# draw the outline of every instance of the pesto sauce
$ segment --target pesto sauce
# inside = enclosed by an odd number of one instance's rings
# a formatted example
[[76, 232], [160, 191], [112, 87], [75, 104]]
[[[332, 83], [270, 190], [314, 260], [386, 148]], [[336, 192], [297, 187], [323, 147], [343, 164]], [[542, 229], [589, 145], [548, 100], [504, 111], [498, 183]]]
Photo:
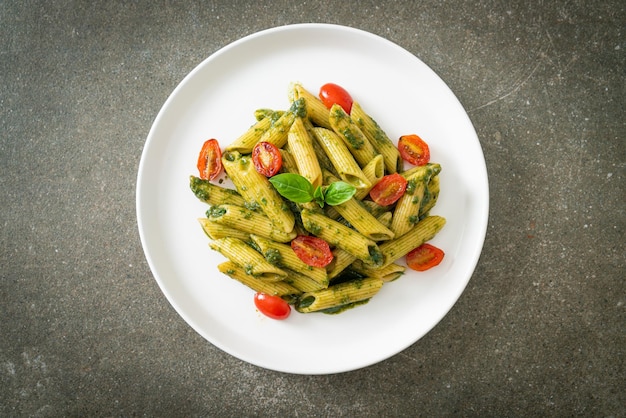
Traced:
[[344, 136], [351, 146], [352, 148], [357, 149], [361, 149], [364, 145], [364, 141], [361, 139], [356, 137], [352, 131], [348, 128], [347, 128], [342, 131], [343, 136]]
[[406, 190], [405, 188], [405, 193], [412, 195], [413, 195], [417, 186], [417, 181], [414, 179], [412, 179], [407, 182]]
[[245, 273], [249, 275], [251, 275], [253, 274], [254, 266], [248, 263], [247, 262], [244, 266]]
[[349, 268], [346, 268], [338, 275], [332, 279], [332, 286], [342, 283], [353, 281], [361, 280], [365, 278], [365, 276]]
[[226, 152], [224, 155], [224, 157], [227, 161], [232, 162], [236, 161], [238, 157], [241, 155], [237, 152]]
[[304, 228], [308, 231], [315, 235], [319, 235], [322, 231], [322, 227], [319, 225], [310, 221], [306, 221], [304, 224]]
[[305, 101], [304, 98], [300, 98], [296, 100], [295, 100], [290, 107], [289, 111], [293, 113], [296, 116], [302, 118], [306, 117], [307, 112], [306, 111]]
[[281, 267], [282, 260], [282, 256], [279, 250], [278, 250], [274, 248], [269, 248], [264, 254], [265, 257], [268, 262], [273, 265], [277, 267]]
[[226, 213], [227, 209], [220, 206], [211, 206], [206, 212], [207, 219], [208, 218], [218, 218], [222, 216]]
[[338, 306], [321, 310], [319, 312], [332, 315], [341, 313], [349, 309], [351, 309], [357, 306], [362, 305], [367, 303], [371, 299], [366, 299], [360, 301], [352, 302]]
[[307, 296], [307, 297], [299, 299], [296, 306], [297, 309], [300, 309], [308, 307], [314, 303], [316, 299], [314, 296]]
[[252, 211], [257, 211], [261, 208], [260, 207], [258, 203], [253, 201], [254, 202], [246, 202], [244, 203], [244, 207]]
[[368, 249], [369, 255], [368, 259], [371, 261], [373, 265], [378, 266], [382, 265], [384, 261], [384, 256], [376, 246], [369, 246]]

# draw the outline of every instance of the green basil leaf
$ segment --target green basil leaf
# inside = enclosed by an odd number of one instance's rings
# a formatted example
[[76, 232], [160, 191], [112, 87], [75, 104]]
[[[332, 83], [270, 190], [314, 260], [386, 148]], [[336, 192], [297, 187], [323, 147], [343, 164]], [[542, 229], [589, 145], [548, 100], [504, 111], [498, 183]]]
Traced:
[[315, 201], [319, 206], [323, 208], [324, 206], [324, 202], [325, 198], [324, 194], [325, 190], [325, 187], [321, 186], [317, 186], [314, 191], [313, 196]]
[[340, 181], [330, 184], [326, 190], [325, 195], [325, 200], [327, 204], [332, 206], [341, 204], [349, 200], [356, 192], [356, 188], [350, 184]]
[[306, 178], [297, 174], [289, 173], [284, 173], [273, 176], [268, 179], [270, 182], [282, 196], [296, 203], [306, 203], [313, 200], [313, 186]]

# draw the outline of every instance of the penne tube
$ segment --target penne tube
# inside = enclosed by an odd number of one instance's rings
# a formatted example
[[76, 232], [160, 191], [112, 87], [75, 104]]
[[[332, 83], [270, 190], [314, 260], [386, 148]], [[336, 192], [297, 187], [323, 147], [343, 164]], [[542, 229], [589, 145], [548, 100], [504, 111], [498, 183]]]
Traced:
[[378, 245], [372, 240], [364, 236], [358, 232], [340, 223], [329, 218], [322, 213], [309, 210], [303, 210], [301, 214], [305, 229], [314, 235], [326, 240], [330, 245], [342, 248], [369, 265], [381, 265], [383, 261]]
[[210, 221], [208, 218], [199, 218], [198, 220], [203, 230], [208, 237], [214, 240], [227, 237], [234, 237], [240, 239], [245, 242], [250, 240], [250, 234], [235, 228], [225, 225]]
[[239, 137], [232, 142], [232, 143], [225, 147], [224, 152], [229, 151], [231, 152], [236, 151], [245, 154], [251, 153], [256, 143], [260, 141], [264, 134], [269, 130], [272, 125], [273, 119], [270, 117], [265, 117], [254, 124], [245, 132]]
[[438, 174], [441, 172], [441, 168], [440, 164], [436, 163], [428, 163], [421, 166], [415, 166], [405, 171], [398, 173], [407, 179], [419, 173], [425, 178], [429, 178]]
[[403, 165], [403, 161], [397, 147], [375, 121], [366, 113], [363, 110], [359, 103], [353, 102], [350, 114], [351, 118], [361, 130], [377, 152], [383, 156], [385, 168], [388, 174], [394, 173], [402, 171]]
[[337, 247], [332, 250], [333, 255], [333, 259], [330, 264], [326, 267], [328, 274], [328, 278], [332, 280], [342, 272], [356, 260], [357, 260], [355, 256], [349, 252], [346, 251], [341, 248]]
[[391, 228], [398, 237], [409, 231], [419, 220], [420, 207], [422, 203], [429, 178], [432, 171], [426, 168], [422, 170], [415, 171], [407, 177], [407, 186], [405, 192], [397, 202], [393, 214]]
[[362, 168], [363, 173], [370, 183], [370, 187], [358, 189], [354, 197], [359, 200], [365, 199], [369, 193], [372, 188], [381, 180], [385, 173], [385, 170], [383, 156], [379, 154], [366, 165]]
[[388, 228], [390, 228], [392, 220], [393, 214], [392, 216], [392, 212], [388, 211], [383, 213], [377, 217], [376, 218], [381, 224]]
[[[374, 241], [388, 240], [394, 238], [394, 232], [380, 223], [373, 215], [369, 213], [365, 207], [361, 205], [359, 201], [353, 198], [341, 204], [332, 207], [356, 230], [366, 237]], [[329, 173], [325, 173], [325, 178], [331, 183], [339, 180]]]
[[393, 281], [397, 279], [404, 274], [406, 269], [404, 266], [394, 263], [392, 263], [382, 268], [372, 268], [366, 265], [359, 260], [357, 260], [349, 267], [354, 271], [367, 277], [373, 277], [381, 279], [384, 282], [389, 282]]
[[257, 121], [260, 121], [265, 118], [271, 118], [272, 123], [273, 122], [275, 121], [286, 112], [281, 110], [277, 111], [272, 109], [265, 108], [261, 108], [256, 110], [255, 109], [254, 116]]
[[288, 275], [284, 282], [303, 292], [310, 292], [319, 290], [327, 288], [329, 284], [322, 284], [316, 281], [309, 276], [287, 269], [285, 269]]
[[328, 129], [332, 129], [329, 120], [329, 110], [321, 101], [321, 100], [308, 91], [299, 83], [293, 83], [290, 87], [290, 97], [292, 101], [299, 99], [303, 99], [305, 103], [307, 114], [307, 118], [314, 124]]
[[281, 172], [286, 173], [291, 173], [298, 174], [298, 168], [295, 160], [293, 156], [289, 150], [284, 148], [279, 150], [282, 160], [282, 165]]
[[219, 271], [247, 286], [256, 292], [261, 292], [272, 295], [282, 297], [289, 301], [295, 300], [295, 296], [301, 294], [302, 292], [293, 286], [283, 281], [269, 282], [248, 274], [239, 266], [231, 261], [226, 261], [217, 266]]
[[383, 268], [409, 253], [412, 250], [418, 247], [431, 239], [442, 229], [446, 222], [445, 218], [438, 216], [428, 216], [419, 222], [407, 233], [399, 237], [381, 244], [379, 248], [384, 260], [380, 268]]
[[440, 180], [438, 175], [434, 175], [430, 180], [425, 191], [424, 198], [424, 202], [420, 208], [420, 212], [419, 214], [420, 218], [427, 216], [429, 212], [435, 205], [438, 199], [440, 188]]
[[305, 117], [306, 111], [303, 98], [293, 102], [289, 110], [280, 116], [263, 134], [260, 138], [258, 142], [270, 142], [278, 148], [283, 148], [287, 142], [288, 137], [288, 133], [296, 117]]
[[319, 164], [322, 170], [326, 170], [336, 174], [336, 171], [330, 159], [327, 155], [324, 150], [320, 145], [317, 140], [314, 140], [315, 137], [313, 132], [313, 128], [314, 128], [309, 119], [303, 119], [303, 123], [309, 134], [312, 139], [312, 146]]
[[312, 312], [334, 308], [368, 300], [376, 294], [383, 287], [383, 280], [376, 278], [368, 277], [361, 279], [357, 279], [331, 286], [327, 289], [302, 294], [295, 306], [296, 310], [302, 313]]
[[378, 153], [356, 124], [352, 120], [339, 104], [334, 104], [330, 110], [330, 123], [334, 132], [342, 139], [360, 166], [363, 167], [369, 163]]
[[207, 219], [211, 222], [227, 226], [244, 232], [248, 234], [256, 234], [278, 242], [289, 242], [297, 236], [294, 230], [287, 233], [275, 227], [270, 219], [261, 213], [254, 212], [244, 207], [228, 204], [213, 207], [207, 211]]
[[209, 244], [210, 248], [221, 253], [223, 255], [243, 269], [245, 273], [266, 281], [273, 282], [282, 280], [287, 276], [286, 272], [274, 266], [270, 263], [266, 261], [264, 257], [243, 241], [239, 239], [231, 237], [227, 237], [212, 241]]
[[229, 203], [243, 206], [246, 202], [237, 191], [219, 186], [212, 183], [208, 180], [204, 180], [192, 175], [190, 178], [190, 188], [199, 200], [211, 205], [219, 205], [225, 203]]
[[271, 263], [279, 267], [289, 269], [297, 273], [308, 276], [312, 280], [318, 283], [323, 287], [327, 287], [329, 281], [326, 269], [322, 268], [309, 266], [300, 259], [289, 245], [273, 241], [253, 234], [251, 238], [260, 249], [265, 258]]
[[302, 118], [297, 117], [294, 121], [288, 134], [288, 138], [289, 150], [293, 157], [297, 165], [299, 174], [307, 179], [315, 187], [322, 185], [322, 172], [313, 147], [313, 141], [303, 123]]
[[323, 128], [313, 128], [312, 131], [317, 142], [331, 161], [334, 169], [343, 181], [354, 186], [358, 189], [368, 188], [372, 186], [370, 182], [365, 175], [348, 149], [343, 142], [334, 131]]
[[222, 161], [225, 170], [241, 195], [248, 204], [258, 205], [265, 214], [277, 227], [286, 233], [290, 233], [294, 230], [295, 219], [293, 214], [282, 198], [267, 179], [267, 178], [256, 171], [249, 156], [243, 156], [237, 152], [231, 152], [223, 154]]
[[388, 206], [382, 206], [370, 200], [363, 200], [361, 201], [364, 207], [377, 218], [383, 214], [390, 211]]

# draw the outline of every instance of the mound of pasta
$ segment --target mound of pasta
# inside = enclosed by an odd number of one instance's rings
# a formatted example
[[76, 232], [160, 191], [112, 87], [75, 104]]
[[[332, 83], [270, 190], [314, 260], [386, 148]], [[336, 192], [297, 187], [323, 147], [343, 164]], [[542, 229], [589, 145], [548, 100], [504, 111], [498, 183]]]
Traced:
[[[298, 83], [292, 83], [288, 90], [289, 107], [285, 110], [259, 109], [254, 112], [256, 122], [222, 150], [216, 140], [206, 141], [198, 160], [199, 176], [190, 175], [190, 187], [196, 197], [208, 205], [205, 216], [198, 220], [209, 239], [210, 248], [221, 253], [228, 260], [218, 265], [219, 271], [256, 291], [282, 298], [301, 313], [320, 311], [334, 313], [366, 302], [382, 289], [383, 284], [399, 278], [407, 267], [400, 260], [433, 238], [444, 226], [445, 218], [430, 214], [438, 199], [440, 164], [429, 162], [429, 156], [404, 170], [405, 152], [421, 153], [427, 145], [413, 141], [400, 150], [359, 103], [350, 99], [348, 112], [338, 103], [325, 103]], [[215, 180], [223, 168], [235, 189], [218, 184]], [[429, 257], [423, 250], [418, 257]]]

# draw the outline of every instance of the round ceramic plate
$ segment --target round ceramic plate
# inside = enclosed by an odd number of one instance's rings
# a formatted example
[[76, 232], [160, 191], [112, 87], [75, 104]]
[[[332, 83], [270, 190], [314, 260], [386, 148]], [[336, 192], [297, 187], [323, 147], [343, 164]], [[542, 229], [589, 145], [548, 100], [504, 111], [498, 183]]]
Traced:
[[[270, 29], [245, 37], [217, 51], [189, 73], [173, 92], [160, 111], [149, 133], [139, 166], [137, 189], [137, 212], [139, 232], [147, 260], [157, 282], [171, 304], [188, 324], [211, 343], [237, 358], [264, 368], [297, 374], [328, 374], [358, 369], [389, 358], [419, 340], [443, 318], [460, 296], [469, 281], [480, 255], [486, 231], [488, 215], [488, 184], [484, 156], [471, 122], [456, 97], [441, 79], [420, 60], [394, 43], [361, 30], [327, 24], [298, 24]], [[207, 207], [193, 195], [188, 186], [189, 175], [196, 174], [196, 159], [202, 143], [208, 138], [217, 138], [223, 148], [255, 122], [254, 111], [259, 108], [288, 109], [287, 91], [290, 82], [299, 82], [314, 94], [326, 81], [343, 85], [393, 140], [404, 134], [416, 133], [430, 144], [431, 161], [441, 163], [441, 193], [437, 204], [431, 213], [446, 217], [447, 224], [431, 243], [445, 250], [446, 256], [440, 266], [421, 273], [410, 270], [398, 280], [385, 284], [379, 293], [366, 304], [336, 315], [292, 313], [288, 320], [278, 321], [267, 318], [255, 309], [252, 290], [218, 272], [215, 266], [226, 259], [211, 249], [197, 219], [203, 216]]]

